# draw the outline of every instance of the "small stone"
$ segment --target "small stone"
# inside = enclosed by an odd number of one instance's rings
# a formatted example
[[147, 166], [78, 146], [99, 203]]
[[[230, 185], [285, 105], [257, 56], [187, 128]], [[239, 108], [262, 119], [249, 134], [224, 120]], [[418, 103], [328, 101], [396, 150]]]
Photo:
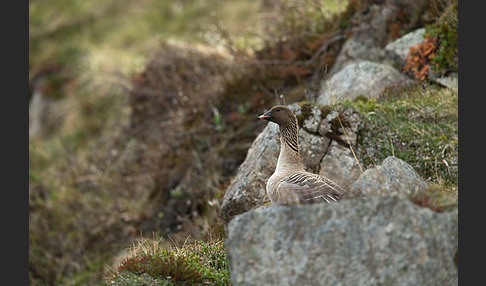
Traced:
[[423, 189], [427, 186], [426, 182], [409, 164], [398, 158], [391, 156], [385, 159], [382, 164], [367, 170], [352, 184], [351, 191], [365, 195], [389, 195], [393, 193], [401, 193], [406, 194]]

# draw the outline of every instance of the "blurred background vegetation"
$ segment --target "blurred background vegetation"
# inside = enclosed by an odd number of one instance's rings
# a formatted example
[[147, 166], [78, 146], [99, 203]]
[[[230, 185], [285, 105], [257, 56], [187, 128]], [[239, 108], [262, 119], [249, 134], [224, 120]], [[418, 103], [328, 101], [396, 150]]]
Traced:
[[[224, 256], [221, 238], [225, 234], [217, 213], [220, 200], [252, 141], [264, 125], [255, 125], [254, 117], [274, 102], [274, 89], [286, 95], [287, 102], [310, 99], [308, 95], [316, 91], [315, 74], [322, 75], [327, 66], [331, 66], [343, 41], [337, 41], [323, 59], [307, 65], [273, 65], [272, 59], [288, 62], [309, 60], [324, 43], [337, 35], [348, 35], [352, 25], [351, 17], [378, 1], [300, 0], [184, 0], [174, 1], [152, 0], [131, 1], [127, 0], [29, 0], [29, 78], [31, 103], [37, 91], [48, 95], [51, 129], [29, 139], [29, 281], [31, 285], [99, 285], [113, 274], [134, 241], [146, 241], [155, 231], [162, 234], [156, 245], [166, 247], [202, 240], [216, 242], [203, 248], [216, 253], [219, 260]], [[198, 99], [211, 116], [205, 117], [192, 116], [182, 125], [191, 139], [180, 143], [177, 152], [170, 152], [173, 165], [164, 168], [173, 170], [167, 174], [155, 173], [165, 162], [141, 136], [130, 125], [134, 124], [133, 98], [137, 85], [146, 74], [153, 58], [164, 57], [170, 70], [168, 58], [181, 59], [176, 47], [210, 46], [214, 54], [221, 53], [214, 65], [228, 71], [221, 83], [224, 87], [221, 98], [215, 99], [209, 94], [201, 94]], [[437, 135], [435, 129], [427, 131], [446, 156], [457, 157], [457, 94], [444, 94], [434, 88], [428, 101], [420, 100], [421, 91], [404, 96], [413, 99], [408, 105], [403, 98], [387, 100], [382, 106], [376, 101], [346, 103], [365, 113], [383, 111], [382, 118], [387, 118], [397, 110], [409, 110], [427, 104], [438, 110], [427, 115], [446, 119], [438, 123], [451, 126], [446, 133]], [[408, 149], [385, 150], [375, 157], [380, 159], [392, 152], [403, 154], [423, 176], [436, 178], [450, 193], [457, 194], [457, 171], [437, 168], [437, 159], [418, 160], [414, 155], [437, 151], [420, 149], [421, 144], [415, 141], [416, 153], [410, 153]], [[187, 200], [205, 200], [189, 210], [182, 223], [168, 229], [159, 222], [167, 217], [156, 202], [163, 201], [162, 207], [180, 209]], [[397, 27], [396, 37], [437, 20], [451, 1], [427, 1], [430, 20]], [[198, 181], [194, 184], [208, 185], [209, 192], [192, 194], [187, 190], [166, 182], [173, 178], [182, 178], [192, 175], [206, 178], [210, 182]], [[186, 166], [189, 159], [210, 161], [206, 169], [214, 175], [192, 173]], [[199, 60], [196, 53], [189, 53], [188, 63]], [[193, 106], [183, 104], [173, 109], [193, 110]], [[230, 158], [221, 163], [210, 154]], [[220, 273], [219, 281], [228, 281], [228, 273]], [[435, 108], [436, 103], [446, 101], [445, 108]], [[268, 60], [267, 65], [251, 64], [256, 59], [261, 62]], [[182, 79], [191, 80], [184, 71], [179, 71]], [[170, 199], [158, 197], [161, 188]], [[226, 58], [237, 64], [228, 68]], [[124, 260], [126, 268], [131, 260]], [[388, 143], [390, 137], [381, 140]]]

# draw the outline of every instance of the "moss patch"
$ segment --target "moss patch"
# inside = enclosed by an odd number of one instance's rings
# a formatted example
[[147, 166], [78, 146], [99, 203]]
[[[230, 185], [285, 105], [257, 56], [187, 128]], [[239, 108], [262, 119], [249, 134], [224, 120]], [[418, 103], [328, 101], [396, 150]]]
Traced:
[[437, 37], [438, 41], [436, 54], [431, 59], [433, 69], [440, 74], [444, 74], [448, 72], [458, 72], [458, 2], [456, 1], [447, 8], [439, 20], [433, 24], [426, 27], [426, 34]]
[[302, 102], [298, 103], [301, 108], [301, 112], [300, 114], [295, 117], [297, 117], [298, 125], [301, 126], [302, 126], [303, 122], [312, 114], [312, 108], [314, 107], [311, 103], [307, 102]]
[[313, 103], [308, 101], [297, 102], [301, 109], [301, 113], [297, 116], [296, 115], [299, 126], [302, 126], [303, 122], [313, 114], [313, 110], [316, 106], [321, 112], [321, 116], [320, 114], [321, 119], [323, 119], [327, 117], [327, 116], [333, 109], [331, 106]]
[[229, 267], [224, 247], [224, 240], [216, 240], [208, 242], [197, 241], [179, 248], [161, 249], [150, 247], [123, 260], [112, 277], [107, 281], [109, 285], [137, 285], [143, 282], [152, 281], [156, 282], [156, 285], [199, 285], [203, 284], [218, 285], [230, 285]]

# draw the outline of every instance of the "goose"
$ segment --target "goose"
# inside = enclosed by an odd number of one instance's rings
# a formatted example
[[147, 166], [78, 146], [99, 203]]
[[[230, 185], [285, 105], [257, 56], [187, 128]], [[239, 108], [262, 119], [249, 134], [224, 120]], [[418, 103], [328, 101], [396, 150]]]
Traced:
[[287, 107], [283, 105], [277, 105], [258, 117], [261, 120], [267, 120], [279, 125], [280, 133], [280, 151], [275, 171], [268, 179], [266, 185], [266, 191], [271, 203], [279, 205], [298, 204], [329, 203], [337, 202], [346, 191], [336, 183], [326, 177], [306, 171], [299, 153], [298, 132], [298, 126], [296, 117], [292, 111]]

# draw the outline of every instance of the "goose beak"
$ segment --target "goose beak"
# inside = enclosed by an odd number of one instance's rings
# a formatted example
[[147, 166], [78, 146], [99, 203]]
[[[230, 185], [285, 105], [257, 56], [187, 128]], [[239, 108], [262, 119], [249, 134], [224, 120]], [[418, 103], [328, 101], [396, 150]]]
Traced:
[[271, 117], [271, 111], [267, 111], [267, 112], [262, 115], [261, 115], [258, 117], [260, 120], [265, 119], [269, 120]]

